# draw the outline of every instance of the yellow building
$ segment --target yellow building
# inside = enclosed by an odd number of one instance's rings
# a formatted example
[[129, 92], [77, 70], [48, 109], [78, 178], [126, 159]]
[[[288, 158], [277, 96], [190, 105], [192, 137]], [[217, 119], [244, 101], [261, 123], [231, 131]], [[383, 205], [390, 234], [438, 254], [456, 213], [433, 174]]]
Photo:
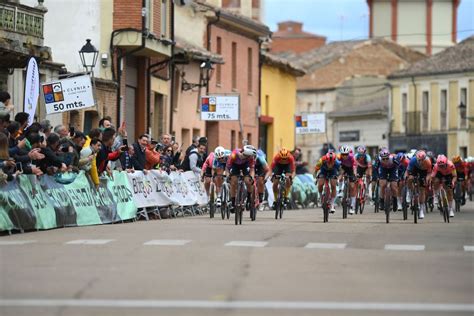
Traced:
[[302, 69], [286, 60], [266, 52], [262, 52], [261, 83], [261, 105], [259, 119], [260, 124], [259, 131], [259, 140], [260, 148], [265, 151], [270, 160], [273, 156], [281, 147], [285, 147], [291, 150], [295, 147], [295, 127], [294, 118], [296, 106], [296, 78], [305, 74]]
[[447, 154], [449, 158], [459, 153], [462, 157], [474, 156], [474, 36], [471, 36], [457, 45], [431, 57], [416, 63], [407, 69], [395, 73], [390, 76], [391, 84], [391, 132], [389, 140], [390, 148], [395, 151], [406, 150], [413, 148], [425, 148], [432, 151], [436, 154]]

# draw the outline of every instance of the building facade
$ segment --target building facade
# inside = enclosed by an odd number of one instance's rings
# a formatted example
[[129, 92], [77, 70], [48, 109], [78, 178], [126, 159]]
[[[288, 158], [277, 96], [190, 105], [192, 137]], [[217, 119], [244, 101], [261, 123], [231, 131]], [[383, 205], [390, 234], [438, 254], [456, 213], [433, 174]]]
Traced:
[[369, 23], [369, 38], [389, 38], [398, 43], [419, 51], [428, 55], [435, 54], [457, 43], [457, 9], [461, 0], [367, 0], [370, 18]]
[[267, 157], [273, 157], [278, 150], [283, 147], [292, 150], [295, 146], [295, 132], [294, 115], [296, 108], [296, 78], [300, 76], [304, 75], [304, 71], [300, 68], [284, 59], [266, 52], [262, 52], [262, 58], [263, 62], [262, 69], [261, 102], [259, 136], [259, 144], [261, 149], [267, 153]]
[[271, 51], [275, 53], [289, 52], [298, 54], [318, 48], [326, 44], [326, 37], [303, 31], [303, 23], [292, 21], [286, 21], [278, 23], [278, 29], [272, 34]]
[[441, 53], [414, 64], [406, 70], [393, 73], [389, 78], [392, 87], [391, 96], [391, 132], [389, 141], [391, 150], [404, 151], [414, 148], [425, 148], [432, 151], [436, 154], [446, 154], [450, 157], [459, 153], [462, 157], [474, 156], [474, 35], [453, 47], [447, 49]]

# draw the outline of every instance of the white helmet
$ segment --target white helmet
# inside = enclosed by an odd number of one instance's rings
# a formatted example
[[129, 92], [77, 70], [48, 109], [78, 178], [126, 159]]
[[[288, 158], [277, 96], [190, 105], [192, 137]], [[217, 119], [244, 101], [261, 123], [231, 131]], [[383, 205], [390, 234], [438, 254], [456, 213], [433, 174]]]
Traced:
[[219, 146], [215, 148], [214, 153], [215, 157], [218, 159], [224, 158], [225, 156], [225, 148], [221, 146]]
[[257, 151], [255, 147], [251, 145], [245, 145], [243, 148], [243, 153], [245, 156], [249, 156], [256, 157], [257, 153]]
[[343, 145], [343, 146], [340, 147], [340, 153], [343, 154], [349, 154], [351, 150], [352, 149], [348, 146]]

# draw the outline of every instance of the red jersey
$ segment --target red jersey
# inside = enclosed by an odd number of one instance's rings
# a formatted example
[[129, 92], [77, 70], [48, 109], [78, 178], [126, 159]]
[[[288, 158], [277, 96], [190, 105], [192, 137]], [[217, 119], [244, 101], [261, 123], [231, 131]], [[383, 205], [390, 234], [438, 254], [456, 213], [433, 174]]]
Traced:
[[435, 177], [437, 173], [439, 173], [444, 176], [451, 175], [454, 177], [456, 177], [456, 169], [451, 161], [448, 161], [448, 163], [446, 167], [442, 168], [441, 169], [437, 163], [436, 163], [433, 169], [432, 176], [433, 177]]
[[290, 165], [291, 172], [294, 173], [295, 171], [295, 160], [292, 154], [288, 154], [288, 158], [286, 159], [282, 159], [279, 154], [278, 152], [274, 157], [271, 164], [271, 169], [273, 169], [278, 165]]
[[468, 166], [467, 162], [462, 161], [454, 165], [457, 173], [462, 173], [467, 176], [468, 174]]

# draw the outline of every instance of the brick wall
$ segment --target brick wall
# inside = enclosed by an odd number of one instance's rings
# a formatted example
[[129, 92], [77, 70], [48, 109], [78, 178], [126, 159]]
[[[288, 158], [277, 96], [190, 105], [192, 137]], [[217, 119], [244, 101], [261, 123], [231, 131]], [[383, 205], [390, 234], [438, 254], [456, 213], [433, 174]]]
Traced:
[[278, 38], [276, 37], [272, 39], [271, 51], [276, 53], [279, 52], [284, 52], [291, 51], [296, 53], [300, 53], [308, 51], [325, 45], [325, 38], [316, 38], [318, 37], [313, 38], [309, 37], [303, 38]]
[[[221, 86], [216, 86], [216, 77], [214, 75], [209, 84], [209, 91], [214, 94], [233, 93], [240, 93], [240, 112], [245, 138], [250, 133], [255, 146], [258, 138], [258, 130], [257, 109], [259, 102], [258, 98], [259, 80], [259, 67], [258, 63], [259, 53], [259, 46], [257, 41], [232, 32], [230, 32], [217, 26], [212, 26], [211, 35], [212, 37], [211, 50], [216, 53], [216, 39], [218, 36], [222, 38], [221, 53], [226, 63], [221, 66], [222, 75]], [[240, 131], [240, 126], [238, 121], [226, 121], [228, 122], [208, 123], [206, 128], [208, 134], [209, 146], [211, 150], [218, 145], [230, 148], [231, 144], [231, 132], [234, 131], [237, 136]], [[232, 90], [232, 42], [237, 43], [237, 88]], [[248, 48], [252, 48], [253, 59], [252, 76], [252, 92], [249, 92], [248, 85]], [[236, 144], [240, 145], [240, 138]]]
[[142, 5], [142, 1], [138, 0], [114, 0], [113, 25], [113, 30], [124, 28], [134, 28], [141, 29], [142, 22], [141, 11]]

